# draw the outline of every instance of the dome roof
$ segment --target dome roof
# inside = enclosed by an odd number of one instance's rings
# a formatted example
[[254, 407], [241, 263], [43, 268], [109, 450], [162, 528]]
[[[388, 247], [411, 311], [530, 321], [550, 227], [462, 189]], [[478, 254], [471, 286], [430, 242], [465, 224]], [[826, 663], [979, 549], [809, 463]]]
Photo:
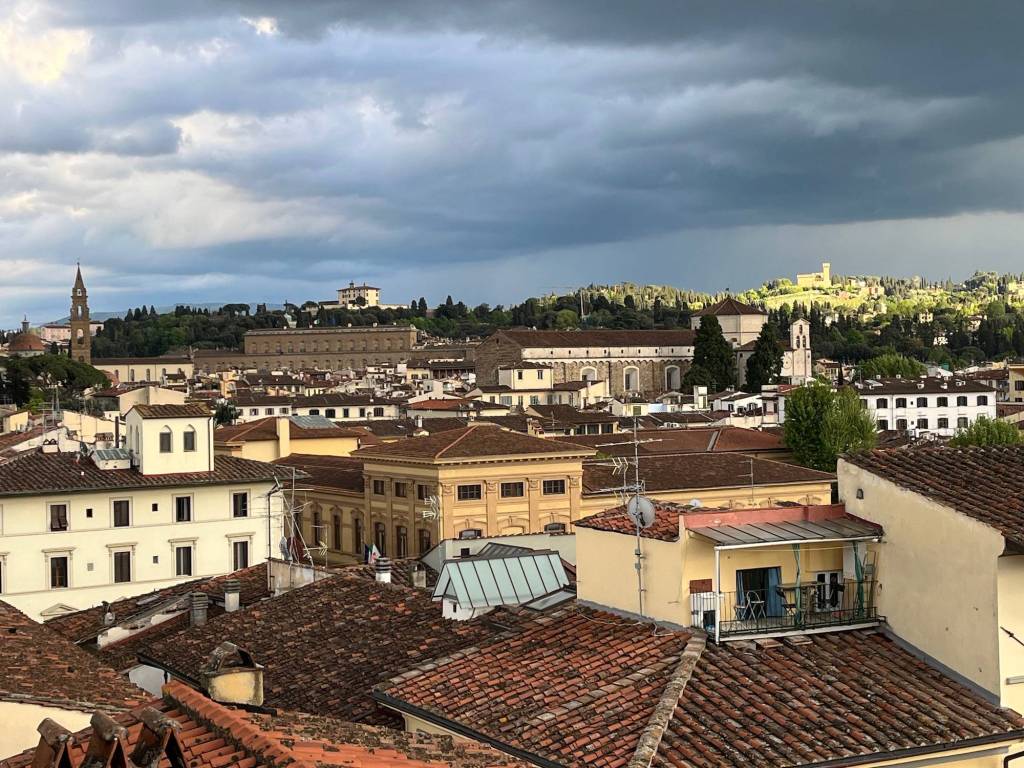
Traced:
[[34, 334], [26, 332], [21, 332], [11, 337], [8, 347], [8, 351], [13, 353], [18, 352], [22, 353], [27, 352], [45, 352], [46, 346], [42, 339], [38, 336]]

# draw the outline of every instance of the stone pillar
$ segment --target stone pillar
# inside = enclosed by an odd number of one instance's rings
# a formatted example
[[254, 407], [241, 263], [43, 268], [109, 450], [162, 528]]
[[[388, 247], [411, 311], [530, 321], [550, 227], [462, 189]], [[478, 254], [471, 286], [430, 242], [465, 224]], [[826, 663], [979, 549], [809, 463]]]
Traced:
[[497, 502], [499, 493], [498, 482], [491, 480], [486, 480], [484, 486], [487, 522], [485, 536], [493, 536], [499, 533], [497, 517]]
[[539, 519], [540, 514], [539, 503], [541, 497], [540, 480], [536, 479], [529, 479], [527, 482], [529, 525], [528, 532], [536, 532], [541, 529]]
[[578, 520], [581, 513], [582, 475], [571, 475], [568, 480], [569, 504], [569, 516], [571, 521]]

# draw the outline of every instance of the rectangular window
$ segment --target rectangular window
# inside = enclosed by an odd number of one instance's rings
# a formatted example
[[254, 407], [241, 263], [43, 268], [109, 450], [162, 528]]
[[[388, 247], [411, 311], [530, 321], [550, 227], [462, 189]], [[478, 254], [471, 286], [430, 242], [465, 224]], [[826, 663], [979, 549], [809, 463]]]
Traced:
[[175, 522], [190, 522], [192, 519], [192, 498], [189, 496], [180, 496], [174, 498], [175, 506]]
[[249, 497], [248, 492], [232, 492], [232, 513], [234, 518], [248, 517]]
[[1024, 380], [1018, 380], [1014, 382], [1014, 387], [1015, 391], [1024, 391]]
[[249, 566], [249, 541], [237, 541], [232, 543], [233, 570], [240, 570]]
[[49, 557], [50, 589], [60, 589], [69, 587], [69, 559], [67, 555]]
[[159, 451], [162, 453], [168, 453], [172, 452], [172, 435], [170, 431], [160, 432], [159, 439]]
[[175, 572], [177, 576], [189, 576], [193, 575], [193, 547], [190, 545], [175, 546]]
[[906, 408], [907, 404], [906, 398], [896, 398], [895, 403], [895, 408]]
[[937, 407], [948, 407], [948, 397], [944, 396], [937, 397]]
[[50, 531], [64, 531], [68, 530], [68, 508], [66, 504], [51, 504], [49, 508], [50, 514], [49, 526]]
[[332, 519], [332, 536], [334, 549], [341, 551], [342, 547], [341, 518], [337, 515], [334, 515]]
[[942, 429], [947, 429], [949, 426], [949, 422], [948, 418], [944, 417], [940, 417], [937, 421], [937, 428]]
[[906, 418], [901, 418], [896, 420], [896, 426], [898, 430], [907, 430], [908, 422]]
[[407, 495], [407, 483], [403, 482], [396, 481], [394, 484], [394, 496], [400, 498], [405, 498]]
[[480, 500], [482, 497], [482, 489], [480, 484], [472, 484], [470, 485], [461, 485], [457, 486], [457, 501]]
[[431, 548], [431, 534], [429, 530], [421, 529], [418, 532], [418, 554], [421, 556], [427, 553]]
[[516, 498], [524, 496], [524, 482], [502, 482], [500, 489], [500, 494], [502, 498]]
[[565, 492], [565, 480], [560, 479], [558, 480], [544, 480], [543, 483], [542, 490], [544, 495], [563, 495]]
[[385, 480], [378, 480], [374, 479], [373, 482], [373, 495], [385, 495]]
[[130, 551], [113, 552], [114, 583], [124, 583], [131, 582], [132, 578], [131, 569], [132, 562], [131, 561], [132, 555]]
[[196, 452], [196, 431], [189, 429], [184, 432], [183, 441], [183, 447], [185, 452]]
[[957, 428], [967, 428], [969, 425], [969, 421], [968, 417], [958, 417], [957, 422]]
[[408, 541], [407, 528], [403, 526], [398, 526], [396, 529], [396, 556], [399, 558], [404, 558], [408, 556]]
[[129, 500], [115, 500], [113, 503], [113, 523], [114, 527], [126, 527], [130, 526], [130, 504]]
[[421, 501], [429, 500], [430, 492], [430, 486], [422, 484], [417, 484], [417, 499]]
[[929, 420], [926, 418], [919, 418], [917, 421], [917, 427], [923, 429], [927, 429], [929, 425]]
[[888, 430], [888, 420], [884, 419], [877, 420], [877, 426], [879, 430]]

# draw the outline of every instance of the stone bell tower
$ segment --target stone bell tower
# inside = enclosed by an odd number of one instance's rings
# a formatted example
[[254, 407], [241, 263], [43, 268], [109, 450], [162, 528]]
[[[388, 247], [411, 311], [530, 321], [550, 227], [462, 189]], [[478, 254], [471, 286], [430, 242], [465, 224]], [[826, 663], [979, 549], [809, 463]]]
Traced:
[[71, 331], [70, 350], [70, 358], [91, 365], [91, 340], [89, 312], [86, 290], [79, 266], [76, 275], [71, 297], [70, 324]]

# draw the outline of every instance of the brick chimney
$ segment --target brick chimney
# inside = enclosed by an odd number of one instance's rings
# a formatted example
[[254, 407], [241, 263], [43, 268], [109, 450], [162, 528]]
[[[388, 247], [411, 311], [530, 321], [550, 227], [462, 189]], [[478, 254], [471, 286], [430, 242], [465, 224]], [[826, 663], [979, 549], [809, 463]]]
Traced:
[[263, 667], [255, 663], [248, 652], [229, 642], [223, 642], [214, 650], [206, 664], [200, 670], [201, 680], [206, 692], [213, 700], [221, 703], [254, 706], [261, 706], [264, 700], [263, 681]]
[[224, 608], [227, 613], [238, 611], [240, 605], [240, 583], [238, 579], [229, 579], [224, 582]]
[[205, 625], [207, 620], [208, 606], [208, 597], [205, 593], [196, 592], [191, 595], [191, 609], [190, 622], [192, 626], [200, 627]]
[[390, 560], [386, 557], [381, 556], [377, 560], [374, 566], [375, 574], [375, 581], [379, 583], [391, 583], [392, 579], [392, 565]]

